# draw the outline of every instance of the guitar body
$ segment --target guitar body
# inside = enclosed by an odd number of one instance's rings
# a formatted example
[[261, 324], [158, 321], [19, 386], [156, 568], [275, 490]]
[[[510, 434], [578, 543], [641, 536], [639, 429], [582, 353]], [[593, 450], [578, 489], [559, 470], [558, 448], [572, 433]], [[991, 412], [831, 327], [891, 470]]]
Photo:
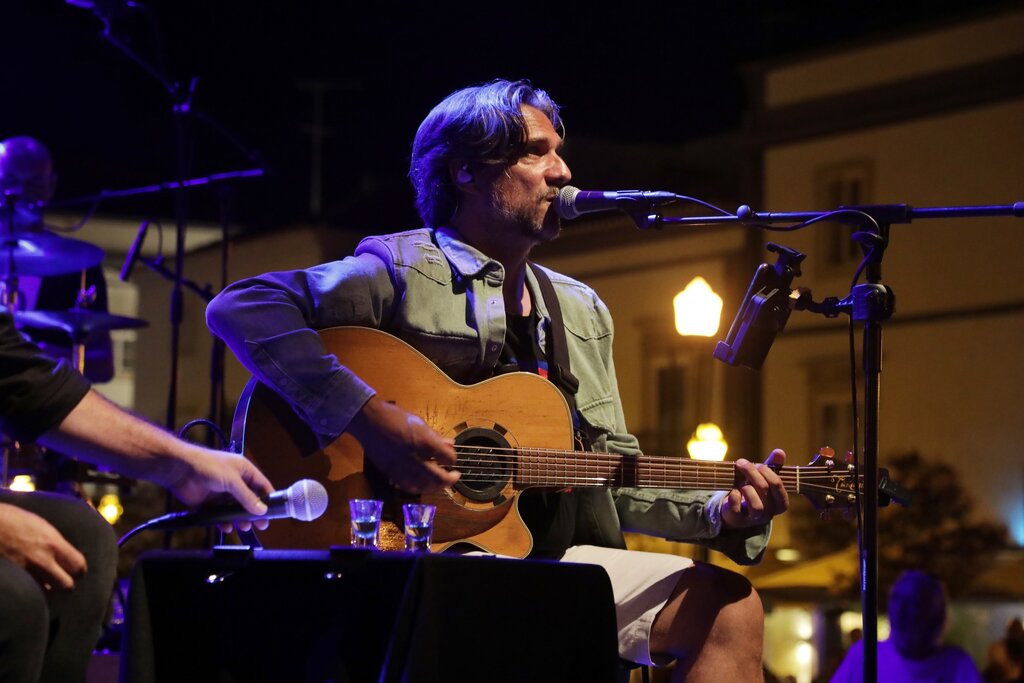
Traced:
[[[532, 549], [532, 539], [518, 513], [518, 497], [523, 489], [515, 483], [516, 463], [509, 450], [525, 447], [573, 450], [572, 424], [568, 406], [559, 391], [545, 379], [525, 372], [502, 375], [471, 386], [455, 383], [411, 346], [384, 332], [369, 328], [347, 327], [320, 331], [328, 350], [386, 400], [423, 419], [432, 429], [477, 453], [467, 456], [460, 451], [458, 468], [464, 477], [456, 486], [434, 494], [415, 496], [397, 491], [363, 454], [362, 446], [348, 433], [321, 450], [311, 431], [285, 401], [255, 379], [248, 384], [236, 410], [233, 438], [241, 441], [245, 456], [255, 462], [277, 487], [304, 478], [316, 479], [328, 489], [329, 503], [325, 514], [311, 522], [276, 520], [258, 536], [267, 548], [326, 548], [350, 543], [348, 500], [355, 498], [374, 498], [386, 501], [380, 539], [382, 549], [404, 549], [401, 503], [419, 501], [437, 505], [432, 547], [439, 552], [461, 542], [489, 552], [524, 558]], [[487, 458], [487, 468], [474, 474], [474, 463]], [[488, 452], [491, 447], [504, 450], [497, 454]]]

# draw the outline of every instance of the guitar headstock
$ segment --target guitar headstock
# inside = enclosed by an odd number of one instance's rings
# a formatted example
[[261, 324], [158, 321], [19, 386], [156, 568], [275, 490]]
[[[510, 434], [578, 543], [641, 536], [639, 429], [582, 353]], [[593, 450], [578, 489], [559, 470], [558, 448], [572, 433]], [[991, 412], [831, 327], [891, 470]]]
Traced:
[[799, 473], [796, 479], [796, 491], [806, 497], [816, 509], [825, 514], [833, 510], [846, 510], [855, 506], [858, 490], [862, 491], [862, 478], [858, 476], [854, 465], [846, 459], [837, 459], [833, 447], [822, 447], [809, 465], [798, 467]]

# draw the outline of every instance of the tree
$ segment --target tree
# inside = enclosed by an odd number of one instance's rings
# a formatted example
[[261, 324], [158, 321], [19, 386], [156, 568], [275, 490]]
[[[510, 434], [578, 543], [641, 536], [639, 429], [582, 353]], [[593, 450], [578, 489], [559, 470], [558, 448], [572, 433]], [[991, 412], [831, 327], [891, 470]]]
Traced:
[[[911, 492], [913, 499], [908, 507], [891, 504], [879, 511], [879, 594], [884, 595], [900, 573], [908, 569], [918, 569], [932, 573], [944, 582], [952, 598], [962, 594], [995, 554], [1007, 545], [1007, 529], [1000, 523], [978, 518], [974, 513], [974, 501], [963, 487], [956, 472], [950, 465], [925, 459], [917, 451], [891, 457], [883, 465], [889, 469], [889, 477]], [[798, 539], [806, 556], [814, 557], [837, 551], [856, 541], [855, 522], [837, 518], [823, 522], [809, 505], [794, 507], [791, 524], [794, 538]], [[856, 593], [856, 580], [845, 586], [837, 586], [838, 592]]]

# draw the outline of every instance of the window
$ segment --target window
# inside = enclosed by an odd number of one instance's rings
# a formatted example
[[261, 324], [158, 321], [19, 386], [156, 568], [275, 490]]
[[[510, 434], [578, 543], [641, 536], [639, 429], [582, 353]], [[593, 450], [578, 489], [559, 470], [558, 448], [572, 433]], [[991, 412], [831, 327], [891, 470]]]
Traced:
[[[824, 446], [831, 446], [840, 458], [853, 448], [854, 432], [852, 399], [850, 385], [850, 366], [849, 359], [843, 355], [834, 357], [813, 359], [808, 362], [809, 402], [812, 447], [816, 450]], [[858, 398], [863, 399], [862, 379], [858, 373]]]
[[[816, 175], [816, 192], [819, 208], [829, 210], [844, 206], [866, 205], [872, 201], [873, 189], [873, 163], [863, 159], [820, 168]], [[860, 246], [850, 238], [859, 226], [835, 223], [827, 223], [816, 229], [818, 258], [814, 260], [827, 272], [859, 263], [863, 255]]]
[[674, 455], [683, 453], [689, 436], [687, 432], [686, 407], [687, 372], [685, 367], [674, 363], [657, 369], [657, 412], [656, 431], [657, 453], [661, 455]]

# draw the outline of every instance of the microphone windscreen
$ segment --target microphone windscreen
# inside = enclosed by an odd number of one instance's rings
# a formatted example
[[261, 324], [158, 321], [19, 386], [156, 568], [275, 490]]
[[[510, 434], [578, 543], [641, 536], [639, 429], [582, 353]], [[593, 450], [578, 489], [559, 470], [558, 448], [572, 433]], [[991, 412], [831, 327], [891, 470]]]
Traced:
[[311, 521], [320, 517], [326, 510], [328, 503], [328, 494], [324, 486], [315, 480], [305, 479], [294, 482], [288, 489], [287, 502], [288, 516], [301, 521]]
[[575, 207], [575, 200], [580, 191], [578, 188], [567, 185], [559, 189], [555, 204], [556, 213], [562, 218], [568, 220], [574, 219], [582, 215]]

